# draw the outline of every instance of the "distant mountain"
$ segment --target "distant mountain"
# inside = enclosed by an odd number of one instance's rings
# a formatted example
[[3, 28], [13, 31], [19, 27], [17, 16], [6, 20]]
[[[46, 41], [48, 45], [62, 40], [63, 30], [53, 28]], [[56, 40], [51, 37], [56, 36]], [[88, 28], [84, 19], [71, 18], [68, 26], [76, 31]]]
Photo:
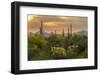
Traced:
[[[50, 36], [51, 33], [43, 32], [43, 36], [47, 37]], [[34, 34], [40, 35], [40, 32], [38, 31], [34, 33], [31, 34], [35, 35]]]
[[[87, 36], [88, 34], [88, 32], [86, 31], [82, 31], [73, 33], [74, 34], [84, 35]], [[36, 35], [34, 34], [40, 35], [40, 32], [38, 31], [34, 33], [33, 32], [29, 32], [28, 34], [29, 36], [32, 35]], [[48, 37], [52, 34], [51, 33], [45, 32], [43, 32], [43, 36]], [[67, 34], [69, 33], [65, 33], [65, 36], [69, 35]]]
[[88, 34], [88, 32], [86, 31], [81, 31], [79, 32], [76, 33], [78, 34], [87, 36]]
[[35, 34], [32, 32], [28, 32], [28, 36], [31, 36]]

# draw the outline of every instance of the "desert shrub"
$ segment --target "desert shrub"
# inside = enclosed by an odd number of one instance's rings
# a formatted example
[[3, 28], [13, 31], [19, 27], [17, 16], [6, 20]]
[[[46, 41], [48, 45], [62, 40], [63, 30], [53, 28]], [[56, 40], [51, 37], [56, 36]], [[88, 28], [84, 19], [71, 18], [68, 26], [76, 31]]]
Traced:
[[72, 45], [68, 46], [68, 47], [66, 51], [66, 55], [67, 53], [66, 58], [68, 59], [77, 58], [78, 54], [79, 54], [78, 45]]
[[87, 58], [88, 54], [87, 56], [87, 37], [82, 35], [73, 34], [72, 36], [65, 36], [54, 34], [50, 35], [49, 37], [45, 37], [40, 35], [33, 35], [28, 37], [28, 60], [44, 60], [59, 59], [68, 59], [83, 58]]
[[45, 44], [46, 46], [48, 42], [47, 42], [43, 36], [39, 35], [35, 35], [28, 38], [29, 47], [30, 46], [34, 44], [38, 46], [40, 48], [45, 47]]
[[32, 35], [34, 36], [29, 36], [28, 39], [28, 60], [45, 60], [51, 57], [50, 56], [50, 54], [49, 56], [50, 52], [50, 47], [47, 40], [45, 39], [46, 38], [40, 35]]
[[[87, 37], [83, 35], [73, 34], [73, 36], [71, 37], [67, 37], [69, 36], [65, 37], [65, 42], [63, 43], [65, 43], [64, 47], [67, 51], [68, 49], [70, 47], [71, 47], [70, 50], [71, 49], [78, 50], [80, 53], [84, 51], [86, 48], [87, 50]], [[79, 47], [75, 48], [77, 47], [72, 47], [71, 46], [74, 46], [72, 45], [77, 46]]]
[[66, 52], [64, 48], [58, 47], [51, 47], [52, 57], [55, 59], [62, 59], [66, 57]]
[[78, 58], [88, 58], [88, 51], [86, 50], [82, 51], [78, 56]]
[[35, 56], [31, 59], [34, 60], [47, 60], [50, 59], [48, 60], [52, 59], [50, 53], [43, 51], [38, 52], [40, 53], [35, 54]]
[[64, 38], [62, 36], [53, 34], [52, 36], [51, 34], [51, 36], [47, 38], [47, 40], [51, 47], [63, 47], [64, 45]]
[[36, 54], [39, 52], [39, 48], [35, 45], [33, 44], [32, 46], [28, 48], [28, 60], [32, 60], [32, 59], [35, 55]]
[[70, 59], [81, 58], [86, 58], [87, 56], [87, 51], [85, 49], [84, 51], [80, 50], [78, 45], [71, 45], [67, 48], [66, 52], [67, 56], [66, 54], [66, 58]]

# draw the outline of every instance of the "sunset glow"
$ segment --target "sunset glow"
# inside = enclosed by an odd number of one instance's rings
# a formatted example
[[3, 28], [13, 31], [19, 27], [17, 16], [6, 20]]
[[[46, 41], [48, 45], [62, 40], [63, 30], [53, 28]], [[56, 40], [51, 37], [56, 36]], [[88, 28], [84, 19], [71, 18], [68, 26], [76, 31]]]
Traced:
[[34, 33], [38, 31], [39, 31], [40, 26], [41, 24], [41, 20], [42, 22], [44, 31], [49, 32], [54, 32], [56, 29], [57, 33], [61, 34], [63, 29], [64, 29], [65, 33], [69, 32], [68, 31], [68, 28], [71, 23], [73, 27], [73, 33], [76, 32], [83, 31], [87, 31], [88, 27], [87, 29], [88, 22], [87, 24], [88, 20], [87, 22], [88, 18], [86, 17], [78, 17], [70, 16], [72, 17], [68, 16], [45, 16], [39, 15], [41, 16], [35, 15], [29, 15], [28, 18], [28, 29], [29, 31], [27, 32], [34, 32]]

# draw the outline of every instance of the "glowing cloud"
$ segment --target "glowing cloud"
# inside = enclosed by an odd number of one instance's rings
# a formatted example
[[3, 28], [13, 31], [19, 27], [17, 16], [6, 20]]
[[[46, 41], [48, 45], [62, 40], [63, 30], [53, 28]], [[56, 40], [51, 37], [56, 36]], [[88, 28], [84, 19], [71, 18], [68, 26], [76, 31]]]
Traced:
[[87, 31], [88, 27], [87, 28], [88, 24], [88, 18], [86, 17], [80, 17], [76, 16], [78, 17], [70, 16], [49, 16], [35, 15], [28, 15], [28, 24], [29, 32], [37, 32], [40, 28], [41, 22], [42, 20], [43, 27], [46, 32], [54, 32], [56, 29], [57, 33], [62, 33], [63, 28], [67, 34], [68, 30], [68, 28], [71, 23], [73, 26], [73, 33], [76, 32], [82, 31], [85, 30]]

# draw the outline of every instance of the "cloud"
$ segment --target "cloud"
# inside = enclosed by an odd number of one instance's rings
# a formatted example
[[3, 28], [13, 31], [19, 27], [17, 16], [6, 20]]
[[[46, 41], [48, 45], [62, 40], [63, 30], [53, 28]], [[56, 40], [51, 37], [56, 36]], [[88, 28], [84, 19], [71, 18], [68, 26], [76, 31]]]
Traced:
[[41, 21], [43, 22], [44, 30], [48, 32], [53, 32], [51, 31], [57, 30], [60, 34], [61, 32], [62, 31], [60, 30], [65, 29], [66, 33], [67, 31], [67, 30], [70, 24], [72, 24], [73, 28], [73, 32], [84, 30], [87, 30], [88, 24], [88, 18], [86, 17], [70, 16], [45, 16], [39, 15], [41, 16], [37, 15], [29, 15], [28, 18], [28, 26], [29, 32], [34, 32], [38, 31], [40, 27]]

